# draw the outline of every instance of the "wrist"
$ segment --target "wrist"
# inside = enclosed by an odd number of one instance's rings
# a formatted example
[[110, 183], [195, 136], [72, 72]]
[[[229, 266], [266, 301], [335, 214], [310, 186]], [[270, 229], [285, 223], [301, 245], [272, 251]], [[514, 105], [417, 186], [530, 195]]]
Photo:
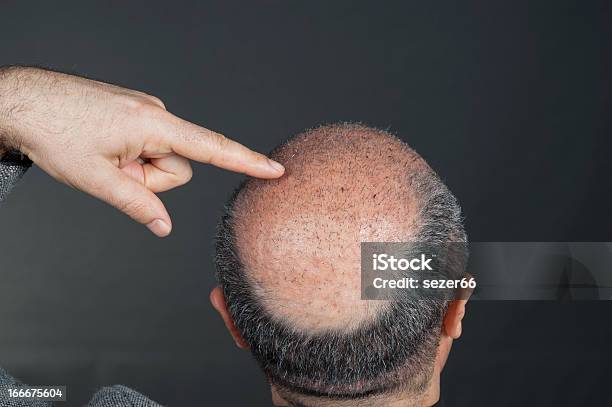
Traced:
[[18, 90], [16, 78], [23, 67], [7, 66], [5, 67], [0, 67], [0, 158], [6, 155], [13, 150], [19, 150], [20, 144], [16, 135], [17, 131], [14, 121], [11, 117], [16, 108], [15, 104], [15, 100]]

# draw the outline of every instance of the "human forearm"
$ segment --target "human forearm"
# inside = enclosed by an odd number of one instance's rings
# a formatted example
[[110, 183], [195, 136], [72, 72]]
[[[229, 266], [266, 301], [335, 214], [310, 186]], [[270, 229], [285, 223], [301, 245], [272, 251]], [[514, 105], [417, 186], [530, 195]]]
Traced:
[[[5, 145], [5, 141], [6, 135], [4, 130], [3, 132], [3, 122], [5, 122], [4, 116], [5, 116], [2, 106], [3, 99], [7, 96], [1, 93], [0, 94], [0, 161], [4, 156], [8, 150]], [[0, 67], [0, 89], [2, 89], [1, 83], [6, 72], [7, 68], [5, 67]]]
[[17, 72], [19, 68], [10, 66], [0, 67], [0, 158], [4, 157], [8, 151], [15, 149], [14, 143], [13, 130], [11, 127], [9, 117], [11, 113], [15, 108], [14, 95], [14, 76]]
[[16, 150], [26, 155], [43, 170], [58, 180], [107, 202], [146, 226], [159, 236], [166, 236], [171, 230], [170, 217], [156, 193], [168, 190], [188, 182], [192, 174], [189, 159], [212, 164], [222, 168], [262, 178], [278, 178], [285, 171], [281, 165], [219, 134], [179, 118], [167, 111], [163, 101], [144, 93], [84, 78], [36, 68], [6, 67], [0, 69], [0, 145], [2, 150]]

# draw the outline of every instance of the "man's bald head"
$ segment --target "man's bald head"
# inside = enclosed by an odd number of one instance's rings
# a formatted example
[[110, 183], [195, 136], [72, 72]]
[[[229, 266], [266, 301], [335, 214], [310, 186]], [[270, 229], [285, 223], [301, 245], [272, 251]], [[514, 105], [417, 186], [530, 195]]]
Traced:
[[413, 241], [418, 228], [419, 202], [410, 180], [413, 174], [431, 171], [423, 159], [399, 140], [384, 132], [354, 125], [321, 127], [294, 138], [273, 152], [272, 157], [285, 165], [286, 175], [280, 179], [271, 181], [251, 180], [240, 192], [234, 204], [235, 232], [237, 247], [244, 266], [263, 304], [278, 318], [293, 326], [310, 332], [337, 329], [354, 329], [371, 316], [379, 303], [360, 300], [360, 242], [379, 241]]
[[465, 240], [458, 206], [453, 196], [420, 156], [400, 140], [386, 132], [354, 124], [321, 126], [296, 136], [272, 152], [270, 157], [286, 166], [286, 176], [276, 180], [250, 180], [241, 186], [230, 202], [220, 228], [217, 261], [219, 278], [234, 322], [273, 383], [282, 388], [304, 394], [341, 397], [360, 396], [391, 390], [400, 385], [423, 386], [430, 374], [445, 303], [432, 300], [386, 302], [361, 300], [360, 279], [360, 243], [369, 241], [388, 242], [420, 241], [434, 243]]

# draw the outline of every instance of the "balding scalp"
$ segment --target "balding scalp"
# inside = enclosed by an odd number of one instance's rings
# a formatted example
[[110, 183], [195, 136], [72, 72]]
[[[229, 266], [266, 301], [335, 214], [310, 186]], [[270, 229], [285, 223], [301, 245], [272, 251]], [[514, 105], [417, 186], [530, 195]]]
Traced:
[[434, 300], [366, 301], [360, 297], [360, 243], [367, 241], [393, 242], [420, 241], [435, 243], [466, 240], [456, 200], [425, 161], [405, 143], [387, 132], [360, 125], [343, 123], [318, 127], [295, 136], [272, 152], [270, 157], [286, 166], [286, 176], [275, 180], [250, 180], [243, 184], [231, 199], [220, 227], [217, 245], [217, 269], [230, 312], [261, 366], [275, 385], [296, 393], [333, 397], [361, 397], [405, 386], [419, 390], [430, 376], [446, 303]]
[[360, 296], [360, 241], [407, 241], [413, 239], [418, 228], [418, 200], [411, 186], [411, 173], [430, 170], [420, 156], [397, 138], [385, 132], [353, 124], [331, 126], [324, 126], [302, 133], [273, 151], [271, 157], [285, 165], [286, 175], [280, 179], [270, 181], [250, 180], [238, 195], [234, 207], [235, 230], [238, 250], [251, 279], [257, 288], [260, 299], [274, 316], [302, 329], [313, 330], [354, 329], [363, 321], [372, 318], [372, 308], [379, 306], [379, 302], [361, 301]]

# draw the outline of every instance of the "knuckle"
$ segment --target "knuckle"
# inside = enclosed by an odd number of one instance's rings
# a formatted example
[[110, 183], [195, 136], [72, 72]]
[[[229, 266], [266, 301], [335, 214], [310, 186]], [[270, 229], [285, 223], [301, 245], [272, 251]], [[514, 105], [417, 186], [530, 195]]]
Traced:
[[222, 151], [226, 150], [231, 142], [228, 138], [220, 134], [215, 133], [212, 137], [213, 137], [214, 143], [217, 149], [222, 152]]
[[214, 132], [200, 130], [192, 134], [195, 136], [192, 141], [204, 142], [206, 146], [206, 154], [202, 157], [202, 161], [208, 163], [219, 161], [224, 159], [228, 147], [231, 142], [229, 139], [222, 135]]
[[158, 97], [150, 95], [147, 95], [147, 96], [152, 103], [160, 107], [165, 110], [166, 110], [166, 106], [164, 102]]
[[135, 198], [133, 198], [119, 203], [117, 206], [120, 211], [133, 218], [142, 213], [146, 210], [146, 204]]
[[225, 161], [226, 155], [230, 140], [221, 134], [214, 133], [208, 136], [210, 141], [210, 151], [208, 152], [208, 156], [206, 160], [207, 163], [217, 163]]
[[136, 111], [137, 111], [142, 108], [143, 105], [146, 104], [144, 98], [137, 97], [131, 96], [121, 96], [121, 100], [127, 110]]
[[145, 119], [156, 117], [160, 113], [162, 109], [157, 105], [152, 103], [145, 98], [135, 98], [131, 97], [126, 100], [126, 104], [128, 113], [137, 117], [147, 118]]

